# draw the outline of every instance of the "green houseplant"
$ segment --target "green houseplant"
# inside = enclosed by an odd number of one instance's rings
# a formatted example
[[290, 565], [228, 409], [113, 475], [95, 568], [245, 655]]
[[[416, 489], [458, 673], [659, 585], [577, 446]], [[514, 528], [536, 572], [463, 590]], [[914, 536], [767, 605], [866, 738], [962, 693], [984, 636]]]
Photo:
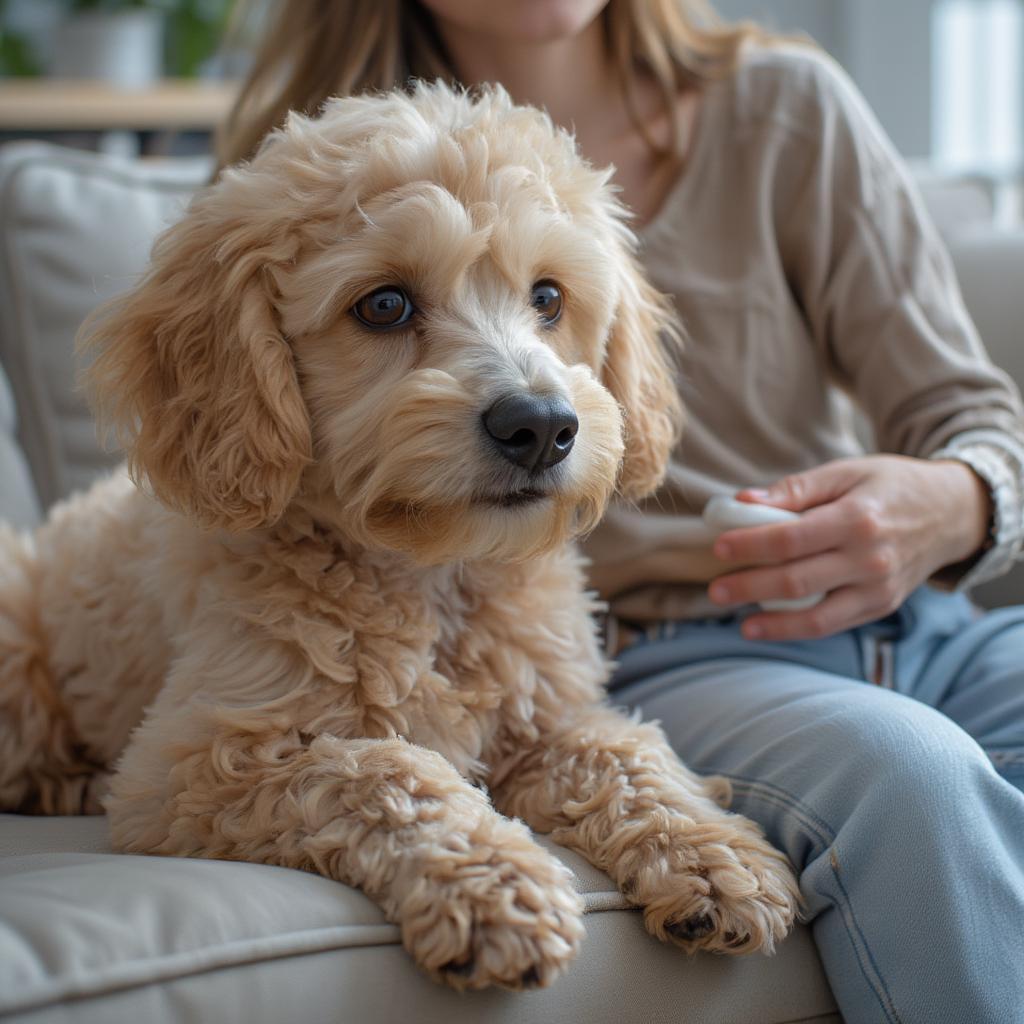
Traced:
[[231, 0], [69, 0], [56, 42], [55, 72], [65, 77], [103, 78], [125, 86], [146, 85], [163, 76], [188, 77], [196, 75], [216, 50], [229, 13]]
[[41, 73], [41, 65], [30, 38], [12, 24], [7, 0], [0, 0], [0, 77], [31, 76]]
[[70, 0], [67, 13], [60, 21], [55, 35], [52, 70], [56, 77], [103, 80], [125, 88], [137, 88], [149, 85], [163, 75], [163, 12], [161, 8], [142, 2], [103, 2], [99, 0]]
[[73, 12], [104, 12], [109, 13], [146, 10], [163, 13], [165, 29], [165, 67], [168, 74], [183, 77], [194, 77], [203, 65], [215, 52], [223, 34], [233, 0], [71, 0], [69, 10]]

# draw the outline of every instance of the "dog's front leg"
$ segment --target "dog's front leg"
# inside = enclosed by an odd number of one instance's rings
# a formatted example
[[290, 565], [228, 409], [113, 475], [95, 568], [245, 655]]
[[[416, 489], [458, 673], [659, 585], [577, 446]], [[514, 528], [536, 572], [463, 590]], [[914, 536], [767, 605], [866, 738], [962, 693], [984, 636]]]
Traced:
[[403, 942], [416, 961], [434, 976], [460, 989], [493, 985], [516, 988], [547, 984], [569, 963], [582, 937], [581, 906], [567, 870], [533, 840], [525, 826], [496, 813], [482, 790], [473, 787], [442, 755], [399, 739], [341, 739], [324, 735], [305, 745], [296, 735], [223, 735], [177, 762], [164, 777], [163, 792], [143, 781], [155, 751], [147, 750], [147, 728], [143, 725], [114, 780], [108, 803], [115, 845], [123, 851], [247, 860], [306, 869], [361, 888], [401, 927]]
[[771, 951], [793, 923], [799, 894], [788, 861], [768, 843], [755, 823], [722, 809], [730, 796], [725, 780], [698, 777], [678, 760], [657, 725], [639, 723], [603, 705], [593, 705], [564, 719], [565, 724], [543, 733], [535, 747], [509, 761], [515, 767], [500, 773], [493, 794], [496, 806], [578, 852], [610, 875], [631, 901], [644, 910], [646, 928], [661, 940], [671, 940], [688, 951], [706, 949], [721, 952]]

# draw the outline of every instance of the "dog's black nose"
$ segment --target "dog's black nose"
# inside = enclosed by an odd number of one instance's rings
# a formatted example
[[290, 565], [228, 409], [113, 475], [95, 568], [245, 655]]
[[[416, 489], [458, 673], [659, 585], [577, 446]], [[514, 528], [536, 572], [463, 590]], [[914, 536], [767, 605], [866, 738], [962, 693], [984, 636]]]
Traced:
[[506, 395], [494, 403], [482, 416], [485, 429], [505, 458], [531, 472], [537, 472], [551, 467], [563, 460], [572, 449], [579, 422], [572, 407], [564, 398], [524, 393]]

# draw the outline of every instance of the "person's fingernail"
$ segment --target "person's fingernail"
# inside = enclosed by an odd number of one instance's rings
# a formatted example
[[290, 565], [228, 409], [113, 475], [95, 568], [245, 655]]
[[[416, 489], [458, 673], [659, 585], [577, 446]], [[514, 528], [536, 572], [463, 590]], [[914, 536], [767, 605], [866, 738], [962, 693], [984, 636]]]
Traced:
[[742, 628], [743, 635], [748, 639], [760, 639], [764, 634], [764, 630], [758, 623], [745, 623]]
[[732, 555], [732, 548], [730, 544], [726, 542], [720, 541], [714, 545], [713, 551], [716, 556], [721, 559], [729, 559]]
[[757, 499], [766, 499], [770, 498], [771, 494], [769, 490], [753, 488], [749, 489], [746, 489], [743, 493], [748, 496]]
[[730, 592], [728, 587], [723, 584], [717, 583], [712, 585], [709, 592], [712, 600], [717, 603], [727, 603], [730, 598]]

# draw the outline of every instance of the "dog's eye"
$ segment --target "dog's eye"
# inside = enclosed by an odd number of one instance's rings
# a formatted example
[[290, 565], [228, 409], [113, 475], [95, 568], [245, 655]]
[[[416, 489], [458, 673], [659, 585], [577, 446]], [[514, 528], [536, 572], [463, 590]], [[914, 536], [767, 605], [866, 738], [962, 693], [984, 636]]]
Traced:
[[557, 322], [562, 310], [562, 293], [557, 284], [549, 280], [543, 280], [538, 282], [533, 286], [530, 303], [545, 326], [550, 326]]
[[377, 289], [359, 299], [353, 308], [353, 313], [360, 322], [371, 328], [392, 328], [405, 323], [411, 316], [414, 311], [414, 306], [404, 291], [397, 287], [386, 286]]

